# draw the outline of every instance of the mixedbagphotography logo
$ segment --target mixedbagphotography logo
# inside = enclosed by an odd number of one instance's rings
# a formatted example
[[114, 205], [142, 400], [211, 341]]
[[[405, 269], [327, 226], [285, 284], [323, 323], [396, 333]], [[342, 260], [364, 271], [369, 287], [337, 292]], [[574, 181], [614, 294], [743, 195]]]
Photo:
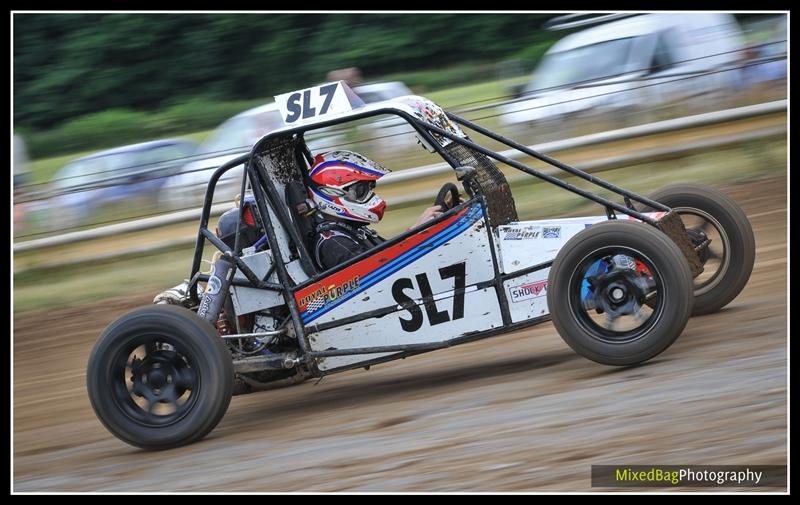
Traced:
[[787, 488], [786, 465], [591, 465], [591, 487], [774, 487]]

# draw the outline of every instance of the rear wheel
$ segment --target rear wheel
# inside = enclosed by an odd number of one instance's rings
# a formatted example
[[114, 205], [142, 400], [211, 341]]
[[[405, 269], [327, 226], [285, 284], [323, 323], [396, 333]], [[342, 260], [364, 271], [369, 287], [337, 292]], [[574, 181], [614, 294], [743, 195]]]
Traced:
[[191, 443], [203, 437], [213, 429], [225, 414], [232, 395], [234, 373], [231, 355], [212, 326], [187, 309], [171, 305], [154, 305], [132, 311], [111, 324], [101, 335], [91, 353], [87, 370], [87, 388], [92, 406], [99, 419], [112, 434], [129, 444], [146, 449], [165, 449]]
[[676, 245], [660, 231], [643, 223], [613, 220], [595, 225], [577, 234], [564, 245], [554, 261], [549, 274], [547, 300], [554, 326], [567, 344], [580, 354], [597, 362], [610, 365], [631, 365], [645, 361], [661, 353], [675, 341], [687, 323], [692, 307], [692, 279], [688, 264]]
[[698, 254], [705, 270], [694, 280], [694, 304], [693, 315], [709, 314], [717, 311], [732, 301], [741, 291], [748, 281], [753, 268], [755, 255], [755, 241], [752, 228], [744, 212], [730, 197], [716, 189], [696, 184], [679, 184], [660, 188], [650, 198], [674, 209], [680, 216], [691, 239], [699, 248]]

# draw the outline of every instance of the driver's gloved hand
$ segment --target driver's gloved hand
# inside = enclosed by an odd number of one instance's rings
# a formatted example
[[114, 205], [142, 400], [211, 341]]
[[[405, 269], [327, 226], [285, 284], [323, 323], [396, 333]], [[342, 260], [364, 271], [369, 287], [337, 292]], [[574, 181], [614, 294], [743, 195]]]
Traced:
[[436, 218], [442, 215], [443, 212], [441, 206], [435, 204], [434, 206], [427, 208], [422, 214], [414, 225], [408, 229], [414, 228], [423, 224], [428, 221]]

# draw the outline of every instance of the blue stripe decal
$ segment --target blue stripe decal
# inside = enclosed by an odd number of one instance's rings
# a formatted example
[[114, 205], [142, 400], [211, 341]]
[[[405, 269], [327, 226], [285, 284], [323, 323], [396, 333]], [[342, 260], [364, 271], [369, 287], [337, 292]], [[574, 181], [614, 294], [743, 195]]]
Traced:
[[[465, 231], [471, 226], [469, 225], [456, 228], [448, 228], [445, 233], [441, 233], [435, 236], [432, 241], [423, 243], [412, 249], [375, 271], [366, 276], [365, 280], [370, 286], [392, 274], [425, 255], [446, 242]], [[372, 282], [374, 278], [378, 279]]]
[[435, 235], [365, 276], [361, 281], [359, 289], [346, 294], [332, 303], [310, 314], [306, 312], [302, 313], [302, 321], [306, 324], [314, 320], [353, 297], [437, 248], [446, 242], [470, 228], [475, 222], [483, 217], [482, 208], [477, 204], [451, 225]]
[[437, 246], [452, 238], [468, 228], [482, 216], [480, 207], [476, 206], [448, 227], [441, 231], [436, 235], [428, 239], [379, 268], [365, 276], [363, 280], [368, 282], [374, 276], [379, 275], [386, 270], [391, 269], [396, 270], [395, 266], [402, 262], [409, 263], [405, 260], [411, 259], [412, 261], [425, 254]]
[[342, 165], [351, 167], [356, 169], [376, 176], [379, 178], [387, 174], [371, 169], [367, 168], [351, 162], [331, 160], [331, 161], [324, 162], [316, 167], [309, 175], [312, 176], [314, 175], [323, 168], [332, 165]]
[[393, 260], [367, 275], [361, 283], [360, 288], [356, 291], [344, 295], [333, 303], [327, 305], [313, 313], [304, 312], [303, 317], [304, 323], [314, 320], [331, 310], [350, 298], [362, 292], [416, 259], [426, 254], [446, 241], [462, 232], [467, 227], [461, 228], [454, 228], [451, 226], [436, 236], [431, 238], [399, 256]]
[[378, 269], [367, 275], [358, 290], [344, 295], [333, 303], [327, 305], [315, 312], [310, 314], [303, 312], [303, 318], [304, 324], [314, 320], [340, 305], [344, 302], [360, 293], [406, 266], [416, 260], [432, 251], [436, 248], [469, 228], [469, 225], [453, 229], [452, 227], [446, 229], [446, 233], [441, 233], [412, 249]]
[[[380, 275], [386, 269], [392, 269], [392, 273], [400, 268], [426, 254], [435, 248], [469, 228], [476, 221], [483, 215], [475, 210], [480, 211], [480, 207], [474, 207], [448, 227], [429, 239], [423, 242], [367, 275], [363, 280], [368, 281], [375, 275]], [[392, 268], [402, 262], [397, 268]]]
[[470, 227], [481, 215], [471, 210], [448, 227], [389, 262], [365, 276], [361, 281], [370, 282], [373, 277], [381, 274], [390, 269], [396, 271], [396, 266], [401, 262], [407, 264], [409, 259], [412, 261], [425, 254], [437, 246], [441, 244]]

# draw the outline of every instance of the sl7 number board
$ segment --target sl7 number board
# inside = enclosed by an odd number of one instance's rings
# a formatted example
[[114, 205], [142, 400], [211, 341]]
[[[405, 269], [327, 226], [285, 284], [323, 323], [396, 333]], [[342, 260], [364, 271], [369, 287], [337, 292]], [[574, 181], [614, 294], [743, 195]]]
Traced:
[[363, 101], [341, 81], [338, 81], [275, 96], [275, 100], [278, 106], [282, 119], [286, 125], [293, 125], [316, 120], [323, 117], [351, 111], [355, 107], [364, 106]]

